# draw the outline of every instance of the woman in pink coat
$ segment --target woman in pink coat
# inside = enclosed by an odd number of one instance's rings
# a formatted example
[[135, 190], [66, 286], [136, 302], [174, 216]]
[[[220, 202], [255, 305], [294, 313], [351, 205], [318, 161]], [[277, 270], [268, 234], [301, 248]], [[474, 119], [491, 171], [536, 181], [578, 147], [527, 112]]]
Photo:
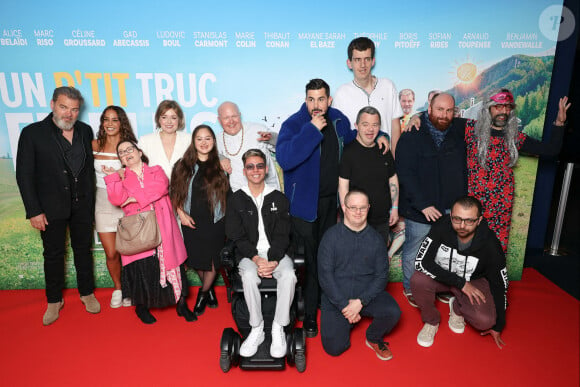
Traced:
[[148, 159], [133, 141], [123, 141], [118, 144], [117, 153], [124, 167], [116, 172], [111, 168], [107, 170], [105, 180], [109, 201], [114, 205], [122, 207], [126, 216], [154, 209], [161, 234], [162, 242], [157, 248], [133, 255], [120, 255], [124, 269], [122, 282], [123, 296], [130, 297], [136, 308], [136, 314], [145, 324], [151, 324], [156, 321], [149, 308], [159, 308], [177, 304], [177, 314], [184, 317], [187, 321], [193, 321], [197, 319], [194, 313], [187, 307], [186, 300], [188, 289], [185, 271], [182, 265], [187, 256], [183, 240], [176, 221], [168, 195], [169, 180], [160, 166], [151, 167], [147, 165]]

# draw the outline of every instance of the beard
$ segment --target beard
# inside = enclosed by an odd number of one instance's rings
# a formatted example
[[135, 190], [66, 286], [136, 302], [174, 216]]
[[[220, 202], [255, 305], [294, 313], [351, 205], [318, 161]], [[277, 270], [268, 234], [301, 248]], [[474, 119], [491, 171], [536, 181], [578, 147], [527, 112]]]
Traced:
[[445, 130], [450, 126], [451, 120], [444, 118], [439, 118], [435, 117], [431, 114], [429, 114], [429, 119], [435, 128], [441, 131]]
[[53, 115], [53, 119], [57, 127], [61, 129], [61, 130], [68, 131], [72, 130], [76, 121], [74, 121], [68, 122], [63, 120], [55, 115]]
[[498, 114], [492, 118], [492, 125], [496, 127], [504, 127], [507, 125], [508, 119], [508, 115], [504, 113], [499, 113], [501, 114]]

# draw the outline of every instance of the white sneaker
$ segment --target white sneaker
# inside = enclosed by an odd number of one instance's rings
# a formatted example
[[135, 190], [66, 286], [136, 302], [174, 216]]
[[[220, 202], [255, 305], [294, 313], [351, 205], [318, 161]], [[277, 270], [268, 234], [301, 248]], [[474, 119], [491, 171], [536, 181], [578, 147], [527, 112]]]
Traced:
[[122, 305], [123, 299], [122, 295], [122, 291], [117, 289], [113, 291], [110, 303], [110, 307], [113, 308], [118, 308]]
[[240, 347], [240, 355], [243, 357], [252, 357], [257, 352], [259, 345], [264, 341], [265, 337], [263, 327], [264, 325], [263, 322], [258, 326], [252, 328], [250, 333], [244, 341]]
[[123, 298], [122, 302], [122, 306], [124, 307], [128, 307], [132, 306], [132, 302], [130, 297], [129, 299], [127, 296], [127, 298]]
[[284, 328], [274, 321], [272, 324], [272, 330], [271, 332], [272, 340], [270, 348], [270, 355], [274, 358], [282, 358], [286, 356], [287, 349], [286, 336], [284, 330]]
[[432, 324], [425, 323], [423, 327], [419, 333], [417, 337], [417, 341], [419, 345], [425, 347], [429, 347], [433, 344], [435, 335], [438, 330], [439, 324], [435, 325], [430, 325]]
[[455, 333], [460, 334], [464, 333], [465, 326], [465, 322], [464, 317], [456, 314], [453, 309], [453, 305], [455, 301], [455, 297], [451, 297], [449, 301], [449, 309], [450, 307], [449, 319], [448, 323], [451, 330]]

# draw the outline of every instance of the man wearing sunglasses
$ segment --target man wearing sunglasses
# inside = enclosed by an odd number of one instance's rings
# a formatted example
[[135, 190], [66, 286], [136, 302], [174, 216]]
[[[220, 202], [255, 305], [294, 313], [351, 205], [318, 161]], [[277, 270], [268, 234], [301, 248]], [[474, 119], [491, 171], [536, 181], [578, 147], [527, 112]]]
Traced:
[[293, 299], [296, 281], [292, 260], [286, 253], [289, 246], [289, 238], [291, 226], [288, 201], [282, 193], [264, 182], [268, 171], [266, 155], [259, 149], [251, 149], [243, 154], [244, 175], [247, 179], [247, 184], [233, 194], [228, 201], [226, 217], [226, 236], [235, 243], [235, 252], [249, 313], [249, 322], [252, 328], [250, 333], [240, 347], [240, 356], [251, 357], [257, 352], [259, 345], [265, 340], [264, 325], [261, 307], [261, 298], [258, 286], [262, 278], [275, 278], [277, 282], [277, 299], [274, 319], [272, 323], [270, 354], [275, 358], [285, 357], [287, 345], [283, 328], [290, 323], [290, 309]]
[[416, 271], [411, 278], [411, 289], [420, 310], [424, 325], [417, 338], [418, 344], [424, 347], [431, 347], [440, 322], [440, 314], [435, 305], [436, 292], [451, 292], [453, 296], [449, 303], [449, 328], [455, 333], [460, 334], [464, 332], [466, 322], [486, 336], [490, 334], [499, 348], [505, 345], [500, 335], [505, 325], [506, 296], [508, 284], [505, 256], [499, 241], [482, 216], [482, 205], [475, 197], [465, 196], [455, 200], [450, 215], [446, 215], [435, 223], [419, 248], [415, 263]]

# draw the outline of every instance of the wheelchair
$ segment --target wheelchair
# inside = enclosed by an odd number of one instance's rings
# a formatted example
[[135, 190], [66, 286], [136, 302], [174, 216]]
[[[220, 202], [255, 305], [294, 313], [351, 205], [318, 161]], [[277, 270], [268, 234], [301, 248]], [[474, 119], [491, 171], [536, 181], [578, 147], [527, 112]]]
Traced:
[[233, 365], [245, 370], [284, 370], [287, 363], [296, 367], [299, 372], [304, 372], [306, 368], [306, 344], [305, 333], [303, 329], [294, 327], [297, 319], [304, 320], [304, 301], [302, 287], [304, 275], [304, 254], [288, 252], [289, 256], [293, 259], [297, 280], [294, 298], [290, 312], [290, 323], [285, 328], [287, 347], [286, 357], [280, 358], [274, 358], [270, 356], [271, 329], [274, 316], [276, 301], [276, 280], [272, 278], [263, 278], [259, 288], [261, 296], [262, 310], [264, 322], [265, 339], [254, 356], [248, 358], [240, 356], [239, 352], [242, 341], [249, 335], [251, 328], [249, 324], [249, 313], [244, 297], [242, 282], [238, 269], [234, 253], [234, 244], [230, 240], [221, 251], [221, 272], [227, 292], [227, 299], [231, 306], [232, 313], [237, 327], [237, 332], [232, 328], [224, 328], [220, 344], [220, 367], [224, 373], [228, 372]]

